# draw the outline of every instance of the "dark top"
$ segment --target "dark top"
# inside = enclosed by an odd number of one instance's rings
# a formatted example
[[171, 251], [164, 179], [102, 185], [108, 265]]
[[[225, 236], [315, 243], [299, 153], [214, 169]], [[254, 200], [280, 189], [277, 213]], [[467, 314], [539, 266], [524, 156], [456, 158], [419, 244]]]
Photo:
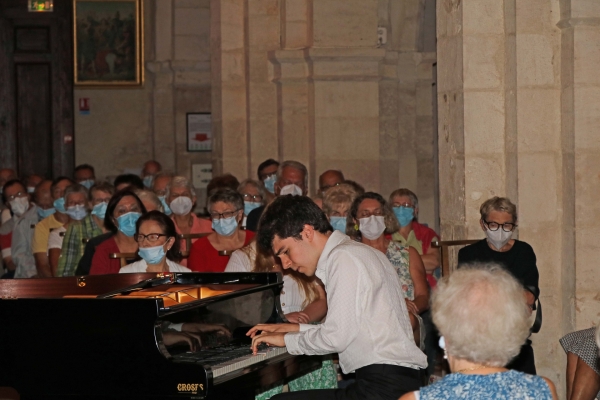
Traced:
[[112, 232], [109, 232], [90, 239], [86, 245], [84, 251], [84, 253], [78, 264], [76, 271], [76, 276], [83, 275], [89, 275], [90, 269], [91, 269], [92, 261], [97, 246], [114, 235]]
[[516, 240], [512, 248], [508, 251], [504, 252], [500, 252], [493, 250], [489, 247], [486, 238], [480, 241], [459, 250], [458, 257], [459, 268], [462, 263], [483, 262], [496, 262], [502, 265], [517, 279], [534, 294], [537, 299], [539, 295], [539, 275], [536, 263], [536, 256], [531, 246], [523, 241]]
[[265, 206], [261, 206], [251, 211], [247, 217], [246, 222], [246, 229], [251, 231], [256, 232], [258, 228], [258, 224], [263, 212], [265, 208]]

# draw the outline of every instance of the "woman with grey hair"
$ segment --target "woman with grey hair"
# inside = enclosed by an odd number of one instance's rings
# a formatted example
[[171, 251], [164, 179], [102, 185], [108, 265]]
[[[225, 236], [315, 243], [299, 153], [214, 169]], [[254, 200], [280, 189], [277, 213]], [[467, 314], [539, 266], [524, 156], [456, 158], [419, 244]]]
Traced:
[[155, 193], [148, 189], [138, 190], [134, 192], [142, 202], [146, 208], [148, 212], [156, 210], [164, 213], [164, 209], [163, 205], [161, 201]]
[[[500, 264], [520, 282], [528, 305], [533, 312], [535, 308], [535, 303], [539, 296], [539, 275], [536, 263], [536, 256], [531, 246], [523, 241], [512, 239], [512, 235], [518, 223], [516, 206], [508, 198], [494, 197], [485, 201], [480, 208], [480, 225], [485, 234], [486, 238], [460, 250], [458, 254], [458, 264], [477, 262], [492, 262]], [[536, 374], [535, 359], [530, 339], [524, 344], [519, 356], [512, 361], [508, 368], [531, 374]], [[539, 330], [539, 323], [536, 328], [532, 332]]]
[[209, 197], [207, 206], [212, 222], [213, 232], [207, 236], [199, 239], [192, 245], [188, 262], [188, 266], [192, 271], [203, 272], [224, 272], [232, 252], [249, 244], [254, 236], [253, 232], [240, 229], [240, 223], [243, 217], [244, 200], [241, 194], [229, 188], [221, 188], [213, 192]]
[[444, 350], [452, 373], [441, 380], [416, 392], [406, 394], [399, 400], [466, 399], [474, 400], [485, 399], [525, 399], [548, 400], [558, 398], [554, 385], [549, 379], [504, 368], [509, 361], [518, 354], [522, 345], [529, 334], [529, 311], [523, 299], [523, 291], [520, 283], [499, 265], [490, 263], [467, 266], [442, 279], [432, 297], [432, 309], [433, 319], [442, 337], [440, 344]]
[[244, 216], [242, 222], [242, 227], [246, 227], [246, 219], [249, 213], [254, 210], [266, 204], [266, 192], [264, 186], [259, 182], [252, 179], [246, 179], [239, 184], [237, 191], [242, 195], [244, 202]]

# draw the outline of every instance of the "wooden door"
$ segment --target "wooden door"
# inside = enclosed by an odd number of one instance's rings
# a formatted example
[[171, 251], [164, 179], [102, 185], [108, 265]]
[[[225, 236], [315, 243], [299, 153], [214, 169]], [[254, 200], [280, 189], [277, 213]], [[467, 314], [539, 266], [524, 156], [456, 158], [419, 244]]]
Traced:
[[34, 173], [50, 178], [62, 175], [72, 176], [74, 159], [73, 134], [73, 100], [72, 1], [54, 1], [54, 12], [42, 13], [30, 13], [27, 9], [27, 0], [0, 0], [0, 167], [14, 168], [21, 177]]

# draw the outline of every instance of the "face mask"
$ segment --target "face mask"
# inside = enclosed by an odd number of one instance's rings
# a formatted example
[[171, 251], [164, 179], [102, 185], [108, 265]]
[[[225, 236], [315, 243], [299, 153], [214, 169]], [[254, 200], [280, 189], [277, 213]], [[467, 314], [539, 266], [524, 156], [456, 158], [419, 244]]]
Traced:
[[171, 215], [172, 213], [172, 211], [169, 206], [166, 202], [165, 200], [165, 196], [160, 196], [159, 199], [160, 200], [162, 205], [163, 205], [164, 213], [167, 215]]
[[393, 210], [396, 217], [402, 228], [408, 225], [412, 222], [414, 215], [414, 209], [408, 207], [400, 206], [398, 207], [393, 207]]
[[384, 217], [373, 215], [367, 218], [363, 218], [359, 219], [359, 229], [361, 233], [365, 238], [370, 240], [374, 240], [380, 237], [386, 229]]
[[236, 216], [233, 216], [229, 218], [213, 219], [212, 228], [220, 235], [224, 236], [228, 236], [232, 235], [235, 231], [238, 225], [236, 218]]
[[85, 187], [89, 190], [95, 183], [95, 181], [91, 179], [89, 179], [79, 182], [81, 185]]
[[276, 181], [276, 176], [277, 175], [273, 174], [269, 176], [263, 182], [265, 187], [270, 193], [274, 194], [274, 185]]
[[118, 225], [118, 229], [124, 234], [129, 237], [131, 237], [135, 234], [136, 228], [136, 221], [140, 218], [141, 214], [137, 212], [129, 212], [118, 217], [117, 219]]
[[346, 231], [347, 219], [346, 217], [333, 216], [331, 217], [330, 218], [330, 222], [335, 231], [336, 230], [337, 230], [343, 233]]
[[96, 215], [99, 218], [104, 220], [105, 216], [107, 208], [107, 203], [103, 202], [100, 203], [95, 205], [91, 213], [92, 215]]
[[35, 192], [35, 187], [27, 187], [27, 193], [31, 194]]
[[37, 213], [40, 220], [44, 219], [55, 213], [55, 208], [43, 209], [39, 207], [37, 209]]
[[486, 235], [489, 242], [498, 250], [499, 250], [503, 247], [508, 243], [512, 236], [512, 232], [505, 232], [501, 227], [496, 231], [491, 231], [488, 229], [486, 229]]
[[281, 196], [285, 195], [290, 194], [294, 196], [299, 196], [303, 195], [303, 192], [301, 188], [294, 184], [284, 186], [281, 190], [280, 193]]
[[53, 205], [57, 212], [64, 213], [66, 212], [65, 207], [64, 208], [65, 201], [63, 197], [60, 198], [54, 201]]
[[67, 208], [66, 213], [68, 215], [73, 219], [77, 221], [81, 220], [87, 216], [87, 210], [84, 205], [76, 205]]
[[144, 248], [140, 247], [138, 253], [141, 258], [145, 260], [147, 264], [155, 265], [161, 262], [163, 258], [166, 254], [162, 244], [158, 246]]
[[246, 202], [245, 200], [244, 205], [244, 213], [246, 216], [250, 214], [250, 212], [257, 208], [261, 207], [262, 204], [258, 202]]
[[22, 198], [19, 197], [9, 202], [12, 212], [18, 217], [22, 216], [28, 209], [29, 207], [29, 202], [27, 197]]
[[151, 188], [152, 186], [153, 181], [153, 177], [152, 175], [148, 175], [143, 178], [143, 183], [147, 188]]
[[192, 201], [189, 197], [185, 196], [180, 196], [171, 202], [169, 206], [173, 213], [180, 216], [188, 214], [192, 209], [193, 205]]

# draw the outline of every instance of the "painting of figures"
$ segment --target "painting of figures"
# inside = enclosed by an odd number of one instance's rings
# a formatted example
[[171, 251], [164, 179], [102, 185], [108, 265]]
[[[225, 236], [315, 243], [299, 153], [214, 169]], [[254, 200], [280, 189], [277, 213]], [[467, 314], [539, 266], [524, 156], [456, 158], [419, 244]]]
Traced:
[[116, 85], [141, 85], [143, 81], [143, 39], [142, 0], [74, 0], [74, 59], [74, 84], [79, 85], [95, 86]]

